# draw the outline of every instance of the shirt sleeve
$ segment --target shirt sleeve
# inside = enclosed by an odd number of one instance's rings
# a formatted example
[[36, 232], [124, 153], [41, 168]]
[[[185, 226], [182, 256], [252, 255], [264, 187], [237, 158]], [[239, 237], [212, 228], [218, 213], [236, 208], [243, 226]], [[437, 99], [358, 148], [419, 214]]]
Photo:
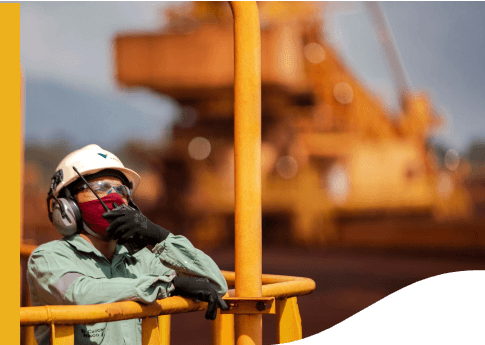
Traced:
[[159, 243], [154, 247], [153, 251], [156, 257], [161, 261], [163, 265], [172, 269], [180, 276], [195, 277], [203, 277], [207, 278], [220, 296], [224, 295], [228, 289], [226, 281], [216, 263], [207, 255], [194, 247], [188, 239], [183, 236], [170, 234], [165, 240]]
[[67, 305], [81, 305], [107, 303], [122, 301], [137, 301], [149, 304], [157, 299], [168, 297], [173, 287], [172, 282], [174, 275], [164, 276], [153, 274], [144, 274], [135, 278], [119, 278], [93, 277], [87, 272], [82, 272], [66, 254], [44, 251], [40, 250], [33, 253], [28, 261], [27, 277], [30, 287], [38, 300], [38, 304]]

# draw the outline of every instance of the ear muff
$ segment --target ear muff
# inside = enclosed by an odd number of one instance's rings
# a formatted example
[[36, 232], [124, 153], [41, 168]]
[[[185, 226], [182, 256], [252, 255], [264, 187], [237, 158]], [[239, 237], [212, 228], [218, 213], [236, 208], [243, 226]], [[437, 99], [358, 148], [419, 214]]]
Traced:
[[[74, 200], [70, 198], [57, 198], [59, 202], [55, 202], [52, 208], [52, 214], [51, 220], [53, 224], [61, 235], [66, 236], [70, 236], [80, 232], [82, 228], [82, 216], [78, 206]], [[63, 217], [62, 212], [60, 208], [62, 206], [66, 216], [67, 217]]]

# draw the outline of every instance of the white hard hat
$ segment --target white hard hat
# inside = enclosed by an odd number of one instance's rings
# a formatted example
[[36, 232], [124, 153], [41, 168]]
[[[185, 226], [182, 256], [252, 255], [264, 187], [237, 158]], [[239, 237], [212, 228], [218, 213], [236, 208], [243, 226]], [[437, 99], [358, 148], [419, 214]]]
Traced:
[[69, 154], [61, 161], [56, 169], [56, 173], [60, 178], [54, 190], [54, 194], [57, 198], [60, 190], [76, 180], [80, 178], [73, 168], [74, 166], [82, 176], [93, 174], [105, 169], [111, 169], [116, 170], [124, 174], [131, 184], [131, 192], [133, 193], [136, 189], [141, 179], [139, 175], [131, 169], [125, 168], [121, 161], [113, 154], [103, 149], [95, 144], [91, 144]]

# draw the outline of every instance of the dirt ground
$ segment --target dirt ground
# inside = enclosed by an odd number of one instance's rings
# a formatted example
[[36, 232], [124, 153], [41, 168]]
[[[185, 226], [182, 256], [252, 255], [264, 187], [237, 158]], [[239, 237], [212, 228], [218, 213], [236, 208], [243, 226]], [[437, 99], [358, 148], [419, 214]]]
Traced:
[[[467, 270], [485, 270], [485, 252], [473, 251], [450, 252], [446, 251], [419, 251], [388, 249], [347, 249], [307, 250], [282, 247], [280, 248], [263, 248], [263, 273], [309, 277], [316, 282], [316, 289], [312, 294], [297, 298], [302, 320], [303, 337], [307, 337], [323, 331], [335, 325], [390, 294], [408, 285], [426, 278], [445, 273]], [[172, 315], [171, 344], [210, 344], [210, 322], [205, 320], [202, 312]], [[234, 271], [234, 255], [232, 249], [207, 252], [216, 262], [222, 270]], [[264, 315], [263, 320], [263, 344], [276, 344], [276, 327], [274, 315]]]

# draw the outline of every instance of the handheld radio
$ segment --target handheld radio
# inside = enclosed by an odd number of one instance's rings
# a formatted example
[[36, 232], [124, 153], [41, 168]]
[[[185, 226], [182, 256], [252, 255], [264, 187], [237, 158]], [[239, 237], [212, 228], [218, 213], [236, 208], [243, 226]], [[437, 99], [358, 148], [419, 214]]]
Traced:
[[[74, 171], [75, 171], [92, 192], [100, 202], [105, 210], [106, 212], [110, 212], [121, 209], [128, 209], [133, 210], [135, 209], [126, 204], [117, 205], [116, 203], [113, 203], [113, 206], [116, 206], [111, 211], [107, 206], [101, 199], [98, 195], [92, 188], [88, 182], [79, 172], [76, 167], [73, 166]], [[126, 242], [123, 244], [131, 255], [132, 255], [137, 252], [144, 248], [144, 247], [138, 245], [135, 240], [131, 242]]]

